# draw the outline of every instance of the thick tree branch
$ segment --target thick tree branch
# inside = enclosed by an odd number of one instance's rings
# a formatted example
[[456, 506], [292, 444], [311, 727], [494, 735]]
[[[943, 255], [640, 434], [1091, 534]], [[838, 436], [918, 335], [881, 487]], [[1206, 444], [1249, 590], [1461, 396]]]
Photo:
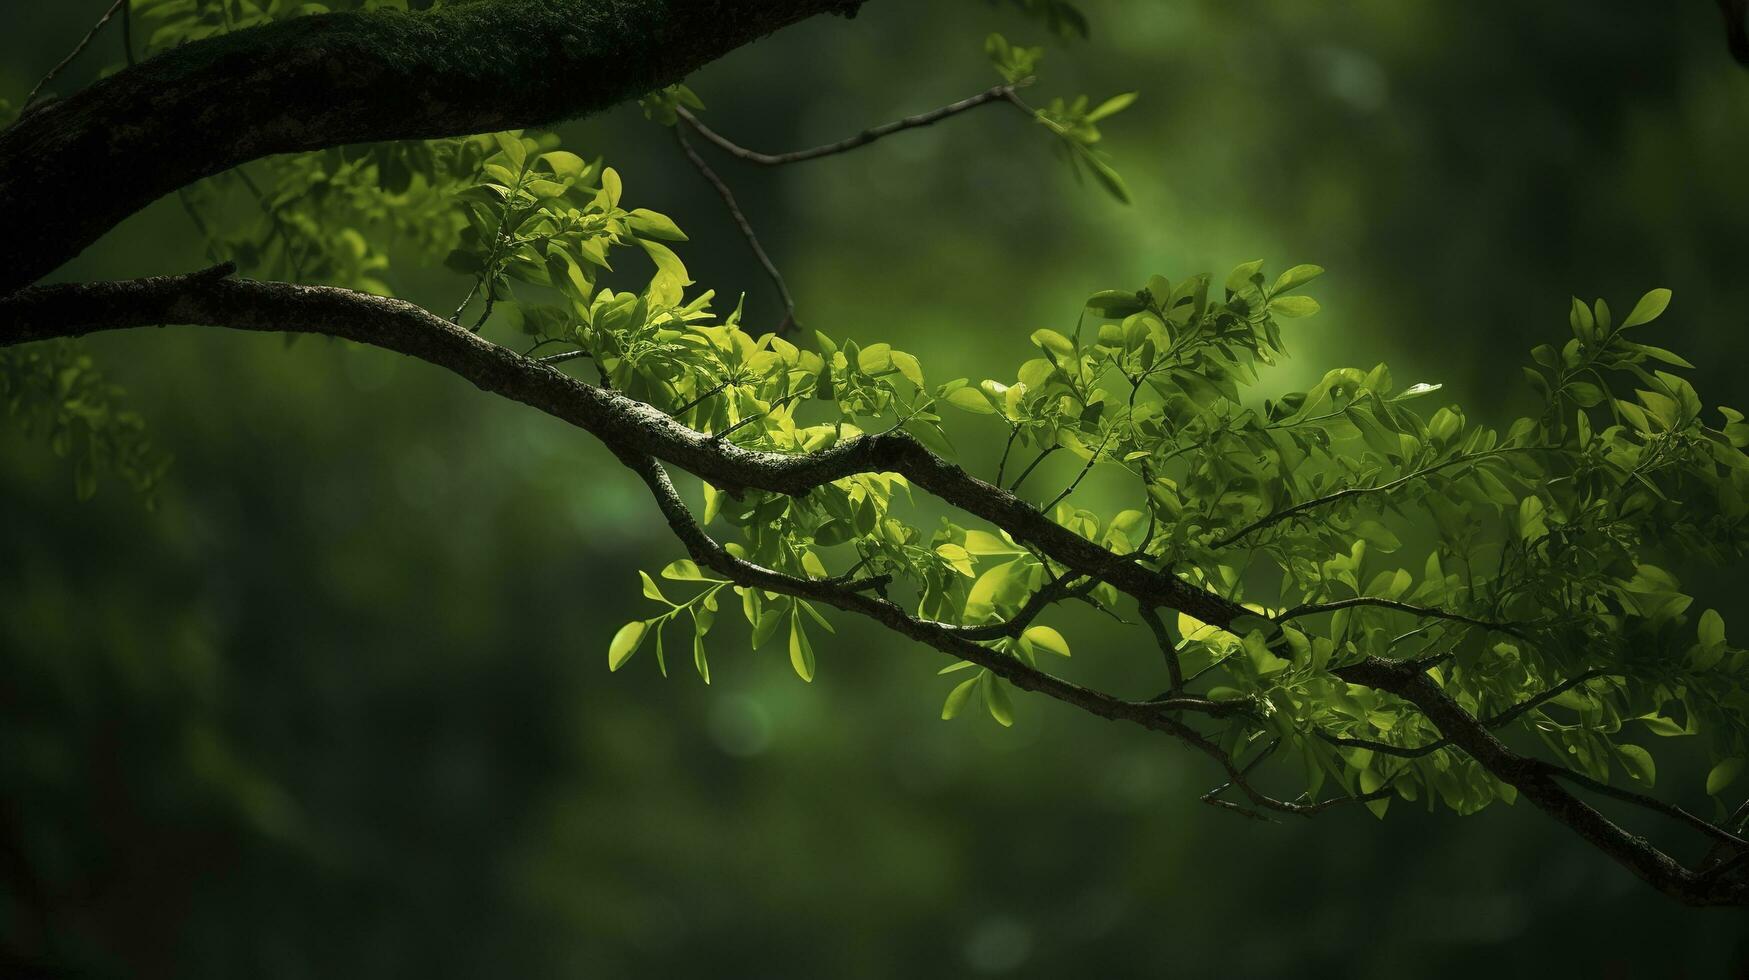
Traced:
[[[442, 137], [549, 124], [597, 111], [674, 82], [729, 51], [806, 17], [829, 12], [854, 13], [862, 0], [464, 0], [417, 14], [387, 11], [306, 16], [188, 44], [105, 78], [73, 96], [37, 107], [0, 134], [0, 226], [16, 232], [0, 237], [0, 296], [33, 282], [68, 260], [123, 219], [164, 194], [259, 157], [363, 142]], [[88, 191], [92, 173], [103, 174], [103, 193]]]
[[1029, 542], [1070, 570], [1102, 579], [1140, 601], [1180, 610], [1206, 623], [1224, 627], [1246, 611], [1233, 602], [1111, 551], [1052, 521], [1034, 506], [931, 453], [903, 429], [857, 437], [809, 454], [782, 454], [746, 449], [726, 439], [694, 430], [647, 404], [581, 382], [552, 367], [495, 344], [413, 304], [343, 289], [229, 279], [224, 267], [195, 275], [37, 287], [0, 300], [0, 346], [107, 330], [171, 324], [203, 325], [255, 331], [327, 334], [392, 350], [442, 366], [485, 390], [531, 406], [590, 432], [616, 450], [642, 453], [672, 463], [727, 491], [754, 489], [796, 495], [841, 478], [865, 472], [898, 472], [917, 488], [1009, 532], [1017, 542]]
[[1640, 807], [1664, 814], [1687, 825], [1720, 844], [1741, 851], [1749, 851], [1749, 842], [1726, 830], [1693, 814], [1681, 807], [1635, 791], [1611, 785], [1581, 772], [1551, 763], [1541, 762], [1544, 771], [1553, 776], [1567, 780], [1597, 793]]

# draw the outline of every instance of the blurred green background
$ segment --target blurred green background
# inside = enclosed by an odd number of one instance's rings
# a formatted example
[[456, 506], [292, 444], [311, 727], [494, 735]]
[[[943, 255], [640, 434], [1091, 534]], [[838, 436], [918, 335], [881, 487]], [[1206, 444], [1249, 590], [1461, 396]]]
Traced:
[[[641, 600], [634, 571], [681, 555], [639, 486], [584, 435], [422, 365], [343, 345], [181, 328], [90, 341], [177, 460], [155, 514], [115, 481], [79, 505], [67, 465], [6, 424], [0, 449], [0, 974], [168, 977], [483, 976], [1729, 976], [1749, 974], [1749, 923], [1741, 913], [1679, 909], [1525, 806], [1463, 818], [1397, 805], [1382, 824], [1358, 809], [1285, 825], [1252, 824], [1196, 803], [1216, 773], [1172, 744], [1029, 697], [1009, 732], [982, 718], [941, 723], [937, 655], [844, 621], [808, 688], [777, 652], [746, 653], [743, 632], [718, 631], [711, 688], [683, 670], [663, 681], [648, 656], [610, 677], [604, 647]], [[720, 161], [797, 294], [804, 325], [915, 350], [934, 379], [1011, 374], [1034, 327], [1066, 325], [1088, 292], [1264, 259], [1325, 264], [1321, 316], [1289, 325], [1295, 359], [1269, 382], [1285, 390], [1340, 364], [1392, 363], [1399, 381], [1437, 380], [1474, 415], [1507, 420], [1529, 346], [1562, 335], [1569, 293], [1625, 307], [1652, 285], [1676, 290], [1660, 343], [1689, 356], [1710, 403], [1749, 403], [1749, 74], [1729, 61], [1712, 3], [1174, 0], [1090, 3], [1092, 41], [1049, 50], [1037, 97], [1141, 90], [1141, 100], [1103, 129], [1136, 200], [1126, 209], [1075, 185], [1034, 126], [997, 106], [848, 155], [771, 173]], [[719, 130], [760, 149], [790, 149], [963, 97], [996, 81], [978, 49], [987, 30], [1040, 43], [1035, 24], [984, 3], [871, 0], [856, 20], [818, 19], [736, 54], [692, 78]], [[747, 296], [755, 322], [776, 322], [778, 307], [716, 200], [661, 130], [632, 107], [564, 128], [569, 145], [619, 167], [632, 203], [672, 214], [694, 237], [683, 253], [700, 284]], [[0, 8], [0, 90], [15, 101], [76, 41], [105, 4], [65, 0]], [[182, 271], [205, 263], [184, 215], [161, 201], [57, 274], [87, 279]], [[1136, 637], [1071, 612], [1072, 677], [1136, 687], [1150, 657]], [[456, 282], [403, 268], [395, 288], [441, 308]], [[1693, 795], [1694, 771], [1672, 741], [1652, 746], [1679, 797]], [[975, 469], [990, 462], [992, 434], [968, 419], [955, 430]], [[1702, 588], [1732, 618], [1740, 569]], [[116, 48], [106, 35], [68, 78], [89, 77]]]

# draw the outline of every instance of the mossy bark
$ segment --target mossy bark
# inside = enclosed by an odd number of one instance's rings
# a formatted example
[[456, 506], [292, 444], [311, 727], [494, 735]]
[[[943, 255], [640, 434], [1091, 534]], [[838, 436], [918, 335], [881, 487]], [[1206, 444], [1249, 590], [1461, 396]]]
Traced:
[[38, 280], [149, 202], [190, 183], [262, 156], [362, 142], [436, 137], [549, 124], [609, 107], [675, 81], [743, 44], [817, 13], [852, 13], [862, 0], [475, 0], [420, 13], [386, 11], [305, 17], [185, 45], [96, 83], [71, 97], [34, 108], [0, 135], [0, 296]]

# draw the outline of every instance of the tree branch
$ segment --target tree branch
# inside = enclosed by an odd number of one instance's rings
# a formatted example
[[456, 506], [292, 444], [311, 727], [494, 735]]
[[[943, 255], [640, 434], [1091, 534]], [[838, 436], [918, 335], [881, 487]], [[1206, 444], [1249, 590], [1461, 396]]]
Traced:
[[1511, 750], [1421, 670], [1377, 658], [1368, 659], [1333, 671], [1346, 681], [1394, 694], [1415, 705], [1450, 742], [1470, 755], [1491, 774], [1510, 785], [1535, 805], [1659, 891], [1689, 905], [1749, 905], [1749, 883], [1718, 880], [1689, 870], [1644, 839], [1627, 832], [1561, 786], [1547, 764]]
[[1052, 521], [1033, 505], [933, 454], [902, 429], [853, 438], [814, 453], [788, 454], [751, 450], [688, 427], [650, 405], [584, 383], [534, 359], [492, 343], [414, 304], [339, 288], [227, 279], [227, 266], [192, 275], [35, 287], [0, 300], [0, 346], [107, 330], [171, 324], [203, 325], [255, 331], [327, 334], [399, 352], [447, 369], [481, 388], [538, 409], [585, 430], [617, 450], [633, 450], [672, 463], [729, 492], [748, 488], [799, 496], [820, 485], [863, 472], [898, 472], [918, 488], [1006, 531], [1018, 542], [1029, 542], [1070, 570], [1101, 579], [1136, 599], [1183, 612], [1221, 628], [1247, 612], [1236, 603], [1105, 548]]
[[[0, 300], [0, 346], [113, 329], [181, 323], [257, 331], [326, 334], [403, 353], [449, 370], [484, 390], [534, 407], [594, 434], [646, 481], [669, 523], [696, 560], [739, 583], [818, 601], [864, 617], [956, 658], [979, 665], [1024, 690], [1036, 692], [1097, 715], [1167, 734], [1212, 757], [1257, 808], [1309, 815], [1337, 803], [1382, 798], [1385, 788], [1363, 796], [1315, 802], [1277, 801], [1251, 787], [1225, 750], [1175, 716], [1189, 710], [1217, 717], [1244, 717], [1249, 705], [1188, 697], [1132, 702], [1073, 684], [978, 643], [953, 626], [916, 619], [895, 603], [854, 583], [798, 578], [737, 559], [709, 538], [686, 509], [657, 459], [675, 464], [725, 490], [754, 489], [793, 495], [858, 472], [898, 472], [927, 493], [988, 521], [1080, 576], [1105, 581], [1150, 607], [1175, 608], [1223, 629], [1247, 611], [1233, 602], [1109, 551], [1052, 522], [1035, 507], [928, 452], [903, 430], [858, 437], [818, 452], [792, 455], [751, 450], [688, 427], [654, 407], [579, 381], [540, 361], [501, 347], [411, 303], [341, 289], [230, 279], [229, 265], [190, 275], [30, 288]], [[1659, 890], [1689, 904], [1749, 904], [1749, 883], [1688, 870], [1647, 842], [1627, 833], [1559, 785], [1548, 764], [1513, 752], [1424, 673], [1429, 663], [1370, 659], [1332, 671], [1338, 678], [1396, 695], [1417, 706], [1446, 739], [1545, 811]]]
[[1039, 693], [1108, 719], [1129, 721], [1150, 729], [1177, 734], [1186, 726], [1167, 717], [1167, 710], [1186, 710], [1186, 704], [1168, 708], [1155, 703], [1125, 701], [1069, 682], [1032, 667], [1018, 659], [978, 644], [955, 628], [915, 618], [891, 600], [867, 593], [856, 584], [830, 579], [805, 579], [766, 568], [733, 556], [703, 530], [680, 497], [660, 462], [651, 456], [610, 445], [622, 461], [646, 483], [670, 527], [695, 561], [738, 584], [816, 601], [874, 620], [882, 626], [951, 656], [981, 666], [1021, 689]]
[[[1582, 672], [1483, 720], [1481, 724], [1490, 729], [1501, 728], [1526, 713], [1558, 697], [1567, 691], [1585, 682], [1607, 674], [1606, 670], [1597, 668]], [[1448, 737], [1419, 746], [1407, 747], [1375, 740], [1330, 735], [1320, 730], [1319, 736], [1330, 744], [1343, 747], [1362, 748], [1402, 758], [1419, 758], [1454, 744]]]
[[[416, 13], [389, 10], [304, 16], [194, 42], [160, 54], [26, 114], [0, 134], [0, 226], [19, 232], [0, 237], [0, 296], [35, 282], [144, 205], [193, 182], [263, 156], [366, 142], [443, 137], [549, 124], [603, 109], [664, 86], [746, 43], [817, 13], [854, 13], [862, 0], [468, 0]], [[104, 174], [103, 194], [90, 194], [86, 186], [93, 172]]]

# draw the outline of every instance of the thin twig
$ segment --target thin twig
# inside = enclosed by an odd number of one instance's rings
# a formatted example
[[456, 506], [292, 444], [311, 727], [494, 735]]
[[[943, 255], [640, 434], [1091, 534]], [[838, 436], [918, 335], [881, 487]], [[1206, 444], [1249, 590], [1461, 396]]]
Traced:
[[1153, 633], [1167, 665], [1171, 684], [1170, 693], [1176, 695], [1184, 689], [1184, 680], [1176, 649], [1156, 608], [1144, 605], [1140, 608], [1142, 617]]
[[670, 414], [676, 417], [682, 416], [705, 401], [726, 389], [731, 384], [731, 380], [725, 379], [695, 397]]
[[1498, 728], [1515, 720], [1524, 714], [1558, 697], [1574, 687], [1609, 673], [1601, 668], [1595, 668], [1581, 673], [1484, 720], [1483, 724], [1490, 728]]
[[1313, 509], [1363, 495], [1389, 492], [1413, 481], [1457, 465], [1476, 462], [1513, 452], [1533, 451], [1550, 447], [1526, 447], [1506, 447], [1481, 453], [1465, 454], [1443, 462], [1426, 466], [1379, 485], [1364, 487], [1350, 487], [1291, 506], [1258, 519], [1210, 546], [1214, 550], [1226, 548], [1247, 536]]
[[995, 483], [999, 486], [1003, 484], [1005, 477], [1005, 469], [1013, 447], [1020, 430], [1018, 426], [1011, 426], [1010, 433], [1005, 443], [998, 466]]
[[592, 357], [591, 351], [579, 349], [572, 351], [562, 352], [558, 354], [545, 356], [537, 359], [541, 363], [547, 365], [553, 365], [575, 359]]
[[126, 8], [128, 0], [115, 0], [103, 15], [78, 43], [72, 51], [49, 71], [25, 97], [22, 107], [29, 107], [45, 87], [74, 61], [89, 45], [95, 37], [117, 12]]
[[761, 244], [753, 228], [738, 204], [732, 191], [690, 144], [680, 126], [676, 125], [673, 129], [678, 145], [690, 162], [715, 189], [727, 208], [756, 259], [774, 285], [786, 310], [785, 318], [776, 331], [780, 336], [792, 328], [799, 328], [795, 313], [796, 308], [794, 300], [781, 273]]
[[1044, 450], [1025, 468], [1008, 488], [1010, 495], [1018, 492], [1019, 488], [1026, 479], [1044, 459], [1052, 454], [1060, 447], [1054, 444]]
[[767, 410], [742, 418], [721, 431], [713, 433], [709, 437], [712, 442], [721, 442], [727, 439], [731, 434], [752, 423], [768, 417], [775, 411], [806, 395], [808, 392], [798, 391], [781, 398], [770, 406]]
[[1356, 607], [1380, 607], [1421, 617], [1445, 620], [1505, 633], [1525, 639], [1524, 629], [1535, 624], [1488, 621], [1434, 607], [1426, 607], [1378, 596], [1358, 596], [1324, 602], [1304, 604], [1294, 607], [1272, 617], [1274, 622], [1280, 623], [1298, 618]]
[[1108, 432], [1081, 470], [1069, 485], [1046, 505], [1041, 510], [1049, 512], [1072, 493], [1093, 469], [1115, 429], [1112, 432]]
[[304, 280], [303, 260], [294, 249], [290, 234], [286, 229], [286, 224], [274, 209], [270, 207], [267, 197], [258, 184], [253, 180], [244, 167], [238, 166], [234, 171], [250, 193], [280, 239], [289, 268], [296, 280], [300, 281]]
[[855, 149], [897, 132], [929, 125], [963, 112], [994, 102], [1010, 100], [1014, 86], [1005, 84], [939, 108], [867, 129], [851, 137], [831, 143], [806, 149], [776, 154], [768, 154], [742, 147], [707, 127], [685, 107], [676, 107], [677, 114], [702, 137], [738, 159], [766, 166], [779, 166], [833, 155]]

